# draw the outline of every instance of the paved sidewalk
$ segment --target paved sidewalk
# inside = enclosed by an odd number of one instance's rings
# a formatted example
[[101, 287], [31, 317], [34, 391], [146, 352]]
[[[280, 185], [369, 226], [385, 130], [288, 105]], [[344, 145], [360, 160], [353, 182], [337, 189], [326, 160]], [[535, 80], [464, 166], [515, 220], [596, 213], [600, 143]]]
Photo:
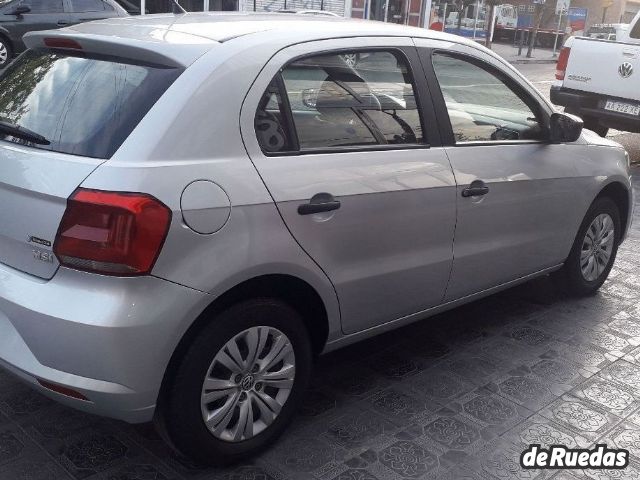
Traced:
[[510, 64], [556, 64], [557, 59], [553, 57], [553, 49], [537, 48], [533, 50], [532, 58], [526, 58], [527, 48], [526, 44], [522, 49], [522, 54], [518, 57], [518, 47], [514, 47], [511, 43], [493, 43], [492, 48], [493, 51], [507, 60]]

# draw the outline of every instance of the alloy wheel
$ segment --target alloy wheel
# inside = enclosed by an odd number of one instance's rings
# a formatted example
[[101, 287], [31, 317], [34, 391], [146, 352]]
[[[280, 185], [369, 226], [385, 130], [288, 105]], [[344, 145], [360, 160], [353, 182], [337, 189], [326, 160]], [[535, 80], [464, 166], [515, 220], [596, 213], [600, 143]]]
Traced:
[[256, 326], [239, 333], [226, 343], [215, 356], [210, 366], [202, 387], [201, 402], [202, 417], [209, 431], [218, 439], [229, 442], [239, 442], [253, 438], [272, 424], [278, 416], [289, 396], [293, 387], [295, 376], [295, 356], [292, 344], [287, 336], [276, 328], [264, 326]]
[[615, 239], [615, 226], [613, 220], [609, 214], [604, 213], [597, 216], [592, 222], [587, 230], [583, 241], [580, 256], [580, 264], [582, 275], [586, 281], [592, 282], [598, 279], [606, 269], [610, 261], [612, 255]]
[[358, 57], [356, 53], [350, 53], [346, 54], [343, 54], [342, 57], [345, 62], [349, 67], [354, 68], [357, 66], [358, 62]]

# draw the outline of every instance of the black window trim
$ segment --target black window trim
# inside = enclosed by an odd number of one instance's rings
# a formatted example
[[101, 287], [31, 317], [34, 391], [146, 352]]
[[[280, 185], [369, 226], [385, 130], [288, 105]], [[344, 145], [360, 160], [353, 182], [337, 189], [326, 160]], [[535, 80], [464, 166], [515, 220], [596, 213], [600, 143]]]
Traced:
[[294, 123], [293, 114], [288, 95], [287, 94], [283, 76], [282, 75], [282, 68], [276, 75], [275, 79], [279, 97], [282, 103], [281, 107], [284, 111], [284, 115], [286, 123], [284, 126], [289, 136], [293, 151], [299, 151], [300, 149], [298, 133]]
[[[424, 68], [427, 78], [435, 93], [433, 100], [442, 128], [443, 145], [459, 147], [484, 146], [524, 145], [528, 144], [543, 145], [550, 144], [549, 133], [550, 116], [538, 100], [529, 93], [522, 85], [498, 68], [481, 58], [466, 52], [455, 51], [439, 48], [419, 47], [421, 59], [425, 56]], [[542, 127], [544, 138], [539, 140], [532, 139], [516, 140], [502, 140], [494, 141], [488, 140], [457, 142], [454, 134], [445, 100], [433, 64], [433, 54], [440, 54], [459, 59], [475, 65], [493, 75], [501, 81], [529, 107]]]
[[[270, 152], [264, 150], [258, 141], [262, 153], [267, 157], [280, 157], [321, 154], [386, 151], [429, 149], [434, 147], [441, 146], [440, 133], [437, 128], [436, 114], [431, 107], [431, 94], [425, 77], [422, 63], [415, 46], [385, 46], [381, 47], [343, 47], [302, 54], [292, 58], [280, 68], [270, 83], [275, 80], [286, 111], [287, 123], [284, 127], [291, 136], [292, 143], [298, 148], [290, 151]], [[404, 60], [410, 74], [422, 130], [424, 143], [404, 144], [384, 144], [345, 146], [311, 148], [301, 149], [299, 145], [298, 133], [293, 120], [293, 116], [282, 76], [282, 72], [290, 65], [302, 59], [331, 54], [353, 53], [388, 52], [400, 56]], [[434, 140], [429, 142], [429, 138]]]

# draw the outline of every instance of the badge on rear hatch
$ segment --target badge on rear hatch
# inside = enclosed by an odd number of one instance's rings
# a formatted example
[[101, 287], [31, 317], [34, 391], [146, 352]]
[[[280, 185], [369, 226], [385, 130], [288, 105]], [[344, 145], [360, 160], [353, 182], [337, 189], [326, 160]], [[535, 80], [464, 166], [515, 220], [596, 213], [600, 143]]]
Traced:
[[28, 242], [37, 244], [49, 247], [51, 247], [52, 243], [50, 241], [33, 236], [29, 236], [28, 241]]
[[44, 262], [51, 263], [53, 263], [54, 254], [51, 252], [46, 252], [34, 249], [32, 251], [34, 259]]
[[633, 66], [630, 62], [625, 62], [619, 66], [618, 71], [619, 75], [623, 78], [629, 78], [633, 73]]

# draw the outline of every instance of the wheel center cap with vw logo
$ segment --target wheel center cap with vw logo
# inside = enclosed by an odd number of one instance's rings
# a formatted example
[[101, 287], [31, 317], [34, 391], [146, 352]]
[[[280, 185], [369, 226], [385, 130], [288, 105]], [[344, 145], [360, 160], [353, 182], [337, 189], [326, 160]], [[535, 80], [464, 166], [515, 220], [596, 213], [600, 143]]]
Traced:
[[242, 380], [240, 384], [240, 386], [243, 391], [247, 391], [252, 389], [254, 385], [255, 381], [254, 376], [250, 374], [247, 374]]
[[630, 62], [625, 62], [619, 66], [618, 71], [619, 75], [623, 78], [627, 78], [630, 77], [633, 73], [633, 66]]

